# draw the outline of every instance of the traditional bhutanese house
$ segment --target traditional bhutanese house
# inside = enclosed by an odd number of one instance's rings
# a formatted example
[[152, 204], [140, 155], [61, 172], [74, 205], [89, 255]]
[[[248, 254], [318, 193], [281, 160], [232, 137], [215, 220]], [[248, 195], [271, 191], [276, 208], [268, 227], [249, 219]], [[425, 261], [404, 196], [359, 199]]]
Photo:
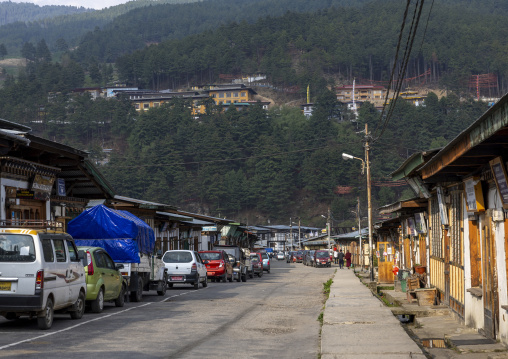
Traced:
[[31, 128], [0, 119], [0, 189], [1, 193], [0, 220], [3, 226], [24, 226], [44, 228], [55, 227], [66, 229], [66, 223], [81, 213], [90, 199], [99, 198], [111, 198], [114, 194], [111, 187], [98, 171], [87, 159], [88, 154], [80, 150], [35, 136], [30, 134]]
[[380, 214], [389, 214], [397, 216], [390, 219], [376, 224], [375, 227], [378, 240], [376, 254], [378, 258], [378, 264], [379, 282], [393, 282], [394, 278], [393, 268], [396, 266], [400, 269], [404, 269], [413, 272], [415, 267], [428, 267], [426, 213], [428, 202], [426, 198], [414, 198], [384, 206], [379, 209]]
[[228, 105], [236, 103], [247, 103], [253, 100], [253, 96], [257, 94], [253, 89], [246, 86], [242, 84], [234, 85], [236, 84], [231, 84], [227, 85], [216, 85], [212, 86], [204, 92], [214, 99], [216, 105]]
[[508, 95], [505, 95], [483, 115], [417, 170], [418, 175], [414, 179], [430, 192], [428, 212], [429, 216], [428, 226], [430, 250], [430, 285], [438, 289], [441, 302], [446, 304], [465, 320], [466, 324], [481, 331], [490, 338], [497, 339], [508, 345], [508, 309], [507, 274], [508, 258], [507, 254], [508, 224], [506, 213], [508, 206], [508, 182], [505, 168], [508, 157]]

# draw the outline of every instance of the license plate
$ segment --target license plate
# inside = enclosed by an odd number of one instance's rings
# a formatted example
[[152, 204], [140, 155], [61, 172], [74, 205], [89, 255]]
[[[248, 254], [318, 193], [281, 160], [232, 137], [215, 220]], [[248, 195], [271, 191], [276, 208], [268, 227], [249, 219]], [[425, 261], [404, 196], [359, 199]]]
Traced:
[[172, 276], [169, 278], [173, 281], [181, 281], [183, 280], [183, 276]]
[[11, 282], [0, 282], [0, 291], [10, 291], [11, 289]]

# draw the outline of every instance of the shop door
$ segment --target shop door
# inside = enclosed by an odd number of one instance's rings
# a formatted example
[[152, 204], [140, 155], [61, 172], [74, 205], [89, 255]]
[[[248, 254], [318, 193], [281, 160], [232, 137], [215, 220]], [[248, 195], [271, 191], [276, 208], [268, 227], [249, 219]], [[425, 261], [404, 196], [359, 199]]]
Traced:
[[390, 242], [377, 242], [377, 250], [379, 254], [378, 263], [378, 283], [394, 283], [393, 264], [393, 250], [392, 246]]
[[495, 269], [496, 263], [495, 256], [494, 235], [492, 229], [492, 223], [489, 217], [484, 214], [481, 214], [482, 238], [482, 261], [483, 281], [484, 315], [484, 330], [486, 336], [492, 339], [496, 339], [496, 326], [498, 314], [497, 311], [497, 282], [495, 276]]

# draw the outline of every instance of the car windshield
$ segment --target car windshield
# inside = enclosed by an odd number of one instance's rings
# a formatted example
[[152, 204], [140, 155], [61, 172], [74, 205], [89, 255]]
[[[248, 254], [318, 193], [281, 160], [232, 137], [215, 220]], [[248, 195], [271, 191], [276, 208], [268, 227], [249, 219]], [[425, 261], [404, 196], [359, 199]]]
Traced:
[[323, 251], [324, 252], [316, 252], [316, 257], [319, 258], [325, 258], [329, 256], [329, 254], [328, 253]]
[[177, 251], [174, 251], [170, 252], [166, 252], [163, 257], [162, 260], [166, 263], [188, 263], [192, 261], [192, 256], [190, 252]]
[[251, 257], [251, 261], [254, 262], [259, 262], [259, 257], [256, 255], [252, 255]]
[[262, 258], [264, 259], [268, 259], [268, 257], [267, 253], [262, 253]]
[[218, 260], [222, 259], [220, 253], [212, 252], [199, 252], [200, 255], [203, 260]]
[[35, 261], [35, 248], [34, 243], [32, 237], [27, 235], [9, 234], [5, 234], [0, 236], [0, 262], [31, 262]]
[[298, 251], [297, 254], [298, 255], [303, 255], [303, 252], [302, 251]]

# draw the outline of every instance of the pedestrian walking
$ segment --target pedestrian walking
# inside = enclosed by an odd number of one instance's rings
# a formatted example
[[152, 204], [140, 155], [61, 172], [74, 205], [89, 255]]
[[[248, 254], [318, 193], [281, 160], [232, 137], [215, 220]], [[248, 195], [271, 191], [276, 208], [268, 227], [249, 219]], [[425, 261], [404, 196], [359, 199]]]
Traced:
[[338, 253], [339, 253], [336, 247], [335, 246], [333, 254], [334, 258], [334, 263], [337, 264], [338, 264]]
[[350, 269], [351, 263], [351, 254], [348, 249], [345, 255], [346, 262], [346, 266], [349, 270]]
[[343, 252], [342, 253], [342, 249], [341, 248], [338, 254], [338, 260], [340, 269], [343, 269], [344, 263], [344, 258], [345, 256]]

